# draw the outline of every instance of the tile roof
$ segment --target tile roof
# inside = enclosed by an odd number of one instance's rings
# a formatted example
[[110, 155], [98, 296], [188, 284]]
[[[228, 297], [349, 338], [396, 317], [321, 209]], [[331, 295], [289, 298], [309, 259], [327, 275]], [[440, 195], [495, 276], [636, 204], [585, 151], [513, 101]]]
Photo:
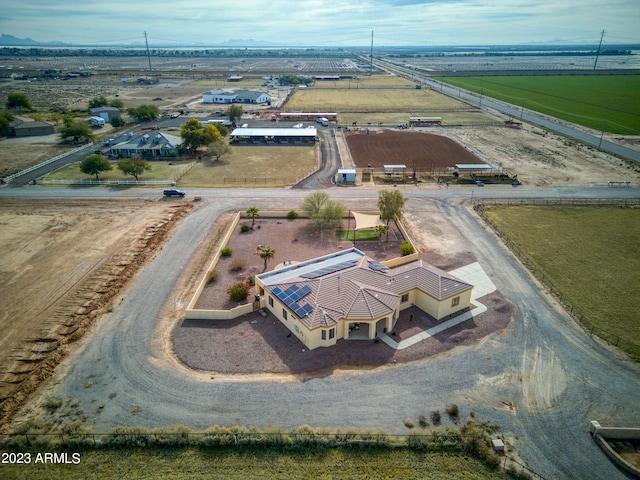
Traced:
[[[468, 290], [473, 286], [420, 260], [398, 267], [390, 269], [385, 267], [356, 250], [363, 257], [341, 270], [314, 278], [307, 278], [308, 268], [303, 270], [305, 276], [288, 275], [279, 282], [265, 283], [265, 288], [270, 294], [277, 287], [284, 291], [293, 285], [300, 287], [307, 285], [312, 292], [297, 301], [298, 306], [310, 305], [311, 311], [300, 319], [310, 329], [322, 326], [333, 326], [342, 318], [367, 319], [377, 318], [392, 312], [398, 307], [402, 294], [417, 288], [440, 301]], [[344, 252], [345, 257], [350, 256], [350, 250]], [[325, 263], [318, 261], [319, 269]], [[269, 275], [279, 275], [276, 270]]]

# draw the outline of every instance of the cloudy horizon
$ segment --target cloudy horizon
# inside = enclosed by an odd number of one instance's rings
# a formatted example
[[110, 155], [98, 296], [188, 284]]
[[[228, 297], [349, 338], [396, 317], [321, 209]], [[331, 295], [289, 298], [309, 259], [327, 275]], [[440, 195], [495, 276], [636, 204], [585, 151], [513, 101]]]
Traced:
[[382, 46], [506, 45], [545, 43], [593, 44], [598, 42], [602, 30], [606, 31], [604, 44], [640, 43], [640, 10], [636, 0], [582, 0], [579, 5], [569, 0], [396, 0], [361, 0], [357, 2], [336, 0], [307, 0], [296, 2], [289, 0], [244, 0], [238, 3], [197, 0], [186, 0], [176, 3], [141, 0], [135, 2], [86, 0], [80, 4], [64, 0], [25, 0], [10, 6], [8, 0], [0, 0], [0, 5], [5, 4], [0, 15], [0, 33], [43, 43], [60, 42], [71, 44], [104, 46], [128, 44], [144, 44], [144, 31], [148, 32], [149, 46], [176, 45], [221, 45], [233, 39], [249, 39], [271, 45], [340, 47], [339, 46], [369, 46], [373, 30], [375, 44]]

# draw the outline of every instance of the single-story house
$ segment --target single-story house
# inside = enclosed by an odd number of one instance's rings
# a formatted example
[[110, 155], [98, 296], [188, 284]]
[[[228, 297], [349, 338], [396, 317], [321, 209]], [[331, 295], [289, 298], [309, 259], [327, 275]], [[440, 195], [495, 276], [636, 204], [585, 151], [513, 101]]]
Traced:
[[217, 91], [204, 92], [203, 97], [203, 103], [219, 103], [223, 104], [240, 103], [248, 103], [259, 104], [270, 103], [271, 97], [266, 93], [258, 91], [241, 90], [237, 90], [233, 92], [228, 92], [219, 90]]
[[338, 339], [348, 339], [356, 328], [360, 336], [364, 331], [370, 340], [391, 331], [401, 311], [412, 306], [417, 307], [438, 320], [468, 308], [470, 304], [473, 286], [448, 273], [427, 264], [421, 259], [391, 268], [368, 257], [358, 249], [352, 248], [347, 250], [299, 263], [288, 265], [256, 276], [256, 290], [261, 297], [266, 296], [266, 308], [310, 349], [335, 345]]
[[315, 143], [317, 132], [316, 127], [300, 128], [253, 128], [241, 127], [234, 130], [230, 133], [231, 142], [243, 144], [257, 144], [261, 143], [274, 144], [304, 144]]
[[103, 106], [90, 109], [90, 115], [102, 118], [107, 122], [109, 122], [114, 118], [121, 117], [121, 111], [116, 107]]
[[140, 134], [139, 136], [130, 134], [129, 139], [111, 146], [110, 151], [112, 155], [123, 157], [131, 157], [135, 155], [139, 155], [143, 157], [167, 157], [177, 153], [177, 149], [183, 142], [182, 138], [172, 135], [156, 132]]
[[54, 126], [52, 123], [41, 121], [16, 121], [11, 124], [12, 130], [16, 137], [39, 136], [54, 134]]

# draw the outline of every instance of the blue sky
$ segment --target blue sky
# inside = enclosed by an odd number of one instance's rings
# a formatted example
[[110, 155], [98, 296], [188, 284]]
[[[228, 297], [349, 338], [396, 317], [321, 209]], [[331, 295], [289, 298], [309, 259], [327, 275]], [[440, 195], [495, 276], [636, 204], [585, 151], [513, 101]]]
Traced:
[[150, 46], [170, 43], [181, 44], [219, 44], [231, 39], [250, 39], [285, 45], [345, 46], [370, 45], [372, 30], [375, 45], [491, 45], [547, 42], [596, 43], [602, 30], [606, 30], [605, 43], [640, 43], [640, 0], [284, 0], [176, 0], [169, 2], [161, 0], [85, 0], [79, 1], [54, 0], [0, 0], [0, 33], [46, 42], [53, 41], [81, 44], [107, 45], [121, 43], [144, 42], [143, 32], [147, 30]]

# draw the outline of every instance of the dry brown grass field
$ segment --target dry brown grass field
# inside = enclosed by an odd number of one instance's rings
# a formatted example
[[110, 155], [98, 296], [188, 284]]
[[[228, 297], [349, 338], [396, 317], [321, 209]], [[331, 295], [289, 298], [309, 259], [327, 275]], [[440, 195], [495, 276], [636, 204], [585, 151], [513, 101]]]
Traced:
[[285, 111], [326, 111], [349, 112], [395, 112], [402, 111], [417, 112], [438, 109], [457, 109], [468, 108], [468, 105], [456, 100], [431, 90], [422, 90], [397, 88], [385, 89], [340, 88], [332, 89], [309, 88], [305, 89], [297, 89], [287, 102]]

